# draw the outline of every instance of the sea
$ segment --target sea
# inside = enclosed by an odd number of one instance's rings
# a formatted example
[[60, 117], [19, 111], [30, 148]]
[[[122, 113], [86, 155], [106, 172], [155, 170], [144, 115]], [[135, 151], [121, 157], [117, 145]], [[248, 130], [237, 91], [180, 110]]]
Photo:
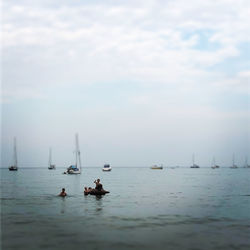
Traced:
[[[109, 250], [132, 249], [141, 250], [157, 249], [190, 250], [228, 250], [232, 249], [243, 250], [250, 250], [250, 168], [242, 168], [234, 169], [226, 168], [213, 169], [204, 167], [193, 169], [187, 167], [167, 168], [160, 170], [153, 170], [148, 167], [113, 167], [112, 172], [103, 172], [101, 167], [88, 167], [82, 168], [82, 175], [67, 175], [63, 174], [66, 168], [58, 168], [54, 170], [49, 170], [45, 168], [21, 168], [16, 172], [1, 168], [1, 249], [6, 250], [12, 249], [25, 250], [29, 249], [92, 250], [105, 249]], [[101, 197], [91, 196], [84, 196], [83, 191], [84, 187], [95, 187], [94, 182], [99, 177], [105, 189], [111, 192]], [[58, 196], [62, 188], [66, 189], [68, 196], [64, 198]]]

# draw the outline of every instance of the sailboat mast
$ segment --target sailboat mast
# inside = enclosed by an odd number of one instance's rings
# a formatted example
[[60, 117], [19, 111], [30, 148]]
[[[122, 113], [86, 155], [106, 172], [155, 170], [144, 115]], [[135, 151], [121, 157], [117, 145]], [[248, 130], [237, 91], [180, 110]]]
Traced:
[[76, 162], [78, 163], [79, 161], [79, 167], [81, 170], [81, 163], [80, 152], [79, 145], [78, 134], [76, 134]]
[[78, 161], [78, 151], [77, 144], [78, 138], [78, 134], [75, 134], [75, 148], [76, 146], [75, 150], [75, 154], [76, 160], [75, 158], [76, 162], [75, 161], [76, 168], [78, 164], [77, 165]]
[[16, 137], [14, 137], [14, 166], [18, 167], [17, 166], [17, 154], [16, 141]]
[[51, 148], [49, 148], [49, 166], [51, 166], [52, 159], [52, 155]]
[[195, 160], [195, 156], [193, 152], [192, 159], [193, 163], [193, 167], [195, 163], [194, 164]]

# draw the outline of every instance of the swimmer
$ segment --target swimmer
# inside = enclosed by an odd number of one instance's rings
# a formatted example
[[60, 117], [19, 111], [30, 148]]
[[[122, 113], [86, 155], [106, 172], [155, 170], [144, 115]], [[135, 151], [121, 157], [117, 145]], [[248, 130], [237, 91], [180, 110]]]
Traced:
[[65, 193], [65, 188], [62, 188], [62, 190], [60, 194], [58, 195], [62, 197], [68, 196], [67, 195], [66, 191]]

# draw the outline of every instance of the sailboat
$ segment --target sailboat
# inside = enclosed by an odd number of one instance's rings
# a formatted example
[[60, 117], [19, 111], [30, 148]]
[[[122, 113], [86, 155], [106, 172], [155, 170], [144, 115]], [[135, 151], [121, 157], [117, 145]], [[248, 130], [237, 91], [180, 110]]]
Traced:
[[189, 167], [192, 168], [201, 168], [196, 164], [195, 163], [195, 155], [193, 153], [192, 157], [193, 165]]
[[9, 170], [12, 171], [17, 171], [18, 170], [17, 161], [17, 152], [16, 141], [16, 137], [14, 137], [14, 164], [9, 167]]
[[50, 170], [55, 170], [55, 166], [56, 165], [52, 164], [52, 151], [50, 147], [49, 152], [49, 161], [48, 165], [49, 163], [48, 168]]
[[235, 169], [239, 167], [235, 164], [235, 157], [233, 153], [232, 164], [233, 165], [229, 168], [231, 168]]
[[78, 134], [76, 134], [75, 137], [75, 145], [76, 149], [75, 150], [75, 154], [76, 160], [75, 165], [71, 165], [71, 166], [67, 168], [67, 173], [70, 174], [81, 174], [81, 165], [80, 152], [79, 147]]
[[250, 168], [250, 165], [248, 163], [248, 158], [246, 156], [245, 161], [244, 168]]
[[221, 167], [217, 165], [216, 166], [215, 158], [216, 157], [213, 157], [212, 164], [211, 168], [214, 169]]

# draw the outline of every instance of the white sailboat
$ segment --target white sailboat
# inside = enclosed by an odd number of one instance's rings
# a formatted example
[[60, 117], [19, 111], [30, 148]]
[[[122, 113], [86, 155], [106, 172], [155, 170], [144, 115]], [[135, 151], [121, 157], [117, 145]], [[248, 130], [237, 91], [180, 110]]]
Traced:
[[212, 164], [211, 168], [214, 169], [220, 168], [220, 166], [216, 165], [215, 158], [216, 157], [213, 157]]
[[14, 153], [13, 157], [14, 161], [14, 164], [9, 167], [9, 170], [12, 171], [17, 171], [18, 170], [17, 157], [17, 152], [16, 141], [16, 137], [14, 137]]
[[81, 165], [80, 152], [79, 147], [78, 134], [76, 134], [75, 137], [75, 144], [76, 148], [75, 153], [76, 161], [75, 165], [70, 165], [72, 166], [68, 167], [67, 172], [69, 174], [81, 174]]
[[250, 165], [248, 163], [248, 158], [246, 156], [245, 161], [244, 168], [250, 168]]
[[235, 169], [239, 167], [235, 164], [235, 157], [233, 153], [232, 161], [232, 165], [233, 166], [229, 167]]
[[51, 170], [55, 170], [55, 166], [56, 165], [52, 164], [52, 150], [50, 147], [49, 152], [49, 158], [48, 169]]
[[193, 153], [192, 158], [193, 163], [191, 167], [190, 165], [190, 168], [201, 168], [196, 164], [195, 163], [195, 156]]

